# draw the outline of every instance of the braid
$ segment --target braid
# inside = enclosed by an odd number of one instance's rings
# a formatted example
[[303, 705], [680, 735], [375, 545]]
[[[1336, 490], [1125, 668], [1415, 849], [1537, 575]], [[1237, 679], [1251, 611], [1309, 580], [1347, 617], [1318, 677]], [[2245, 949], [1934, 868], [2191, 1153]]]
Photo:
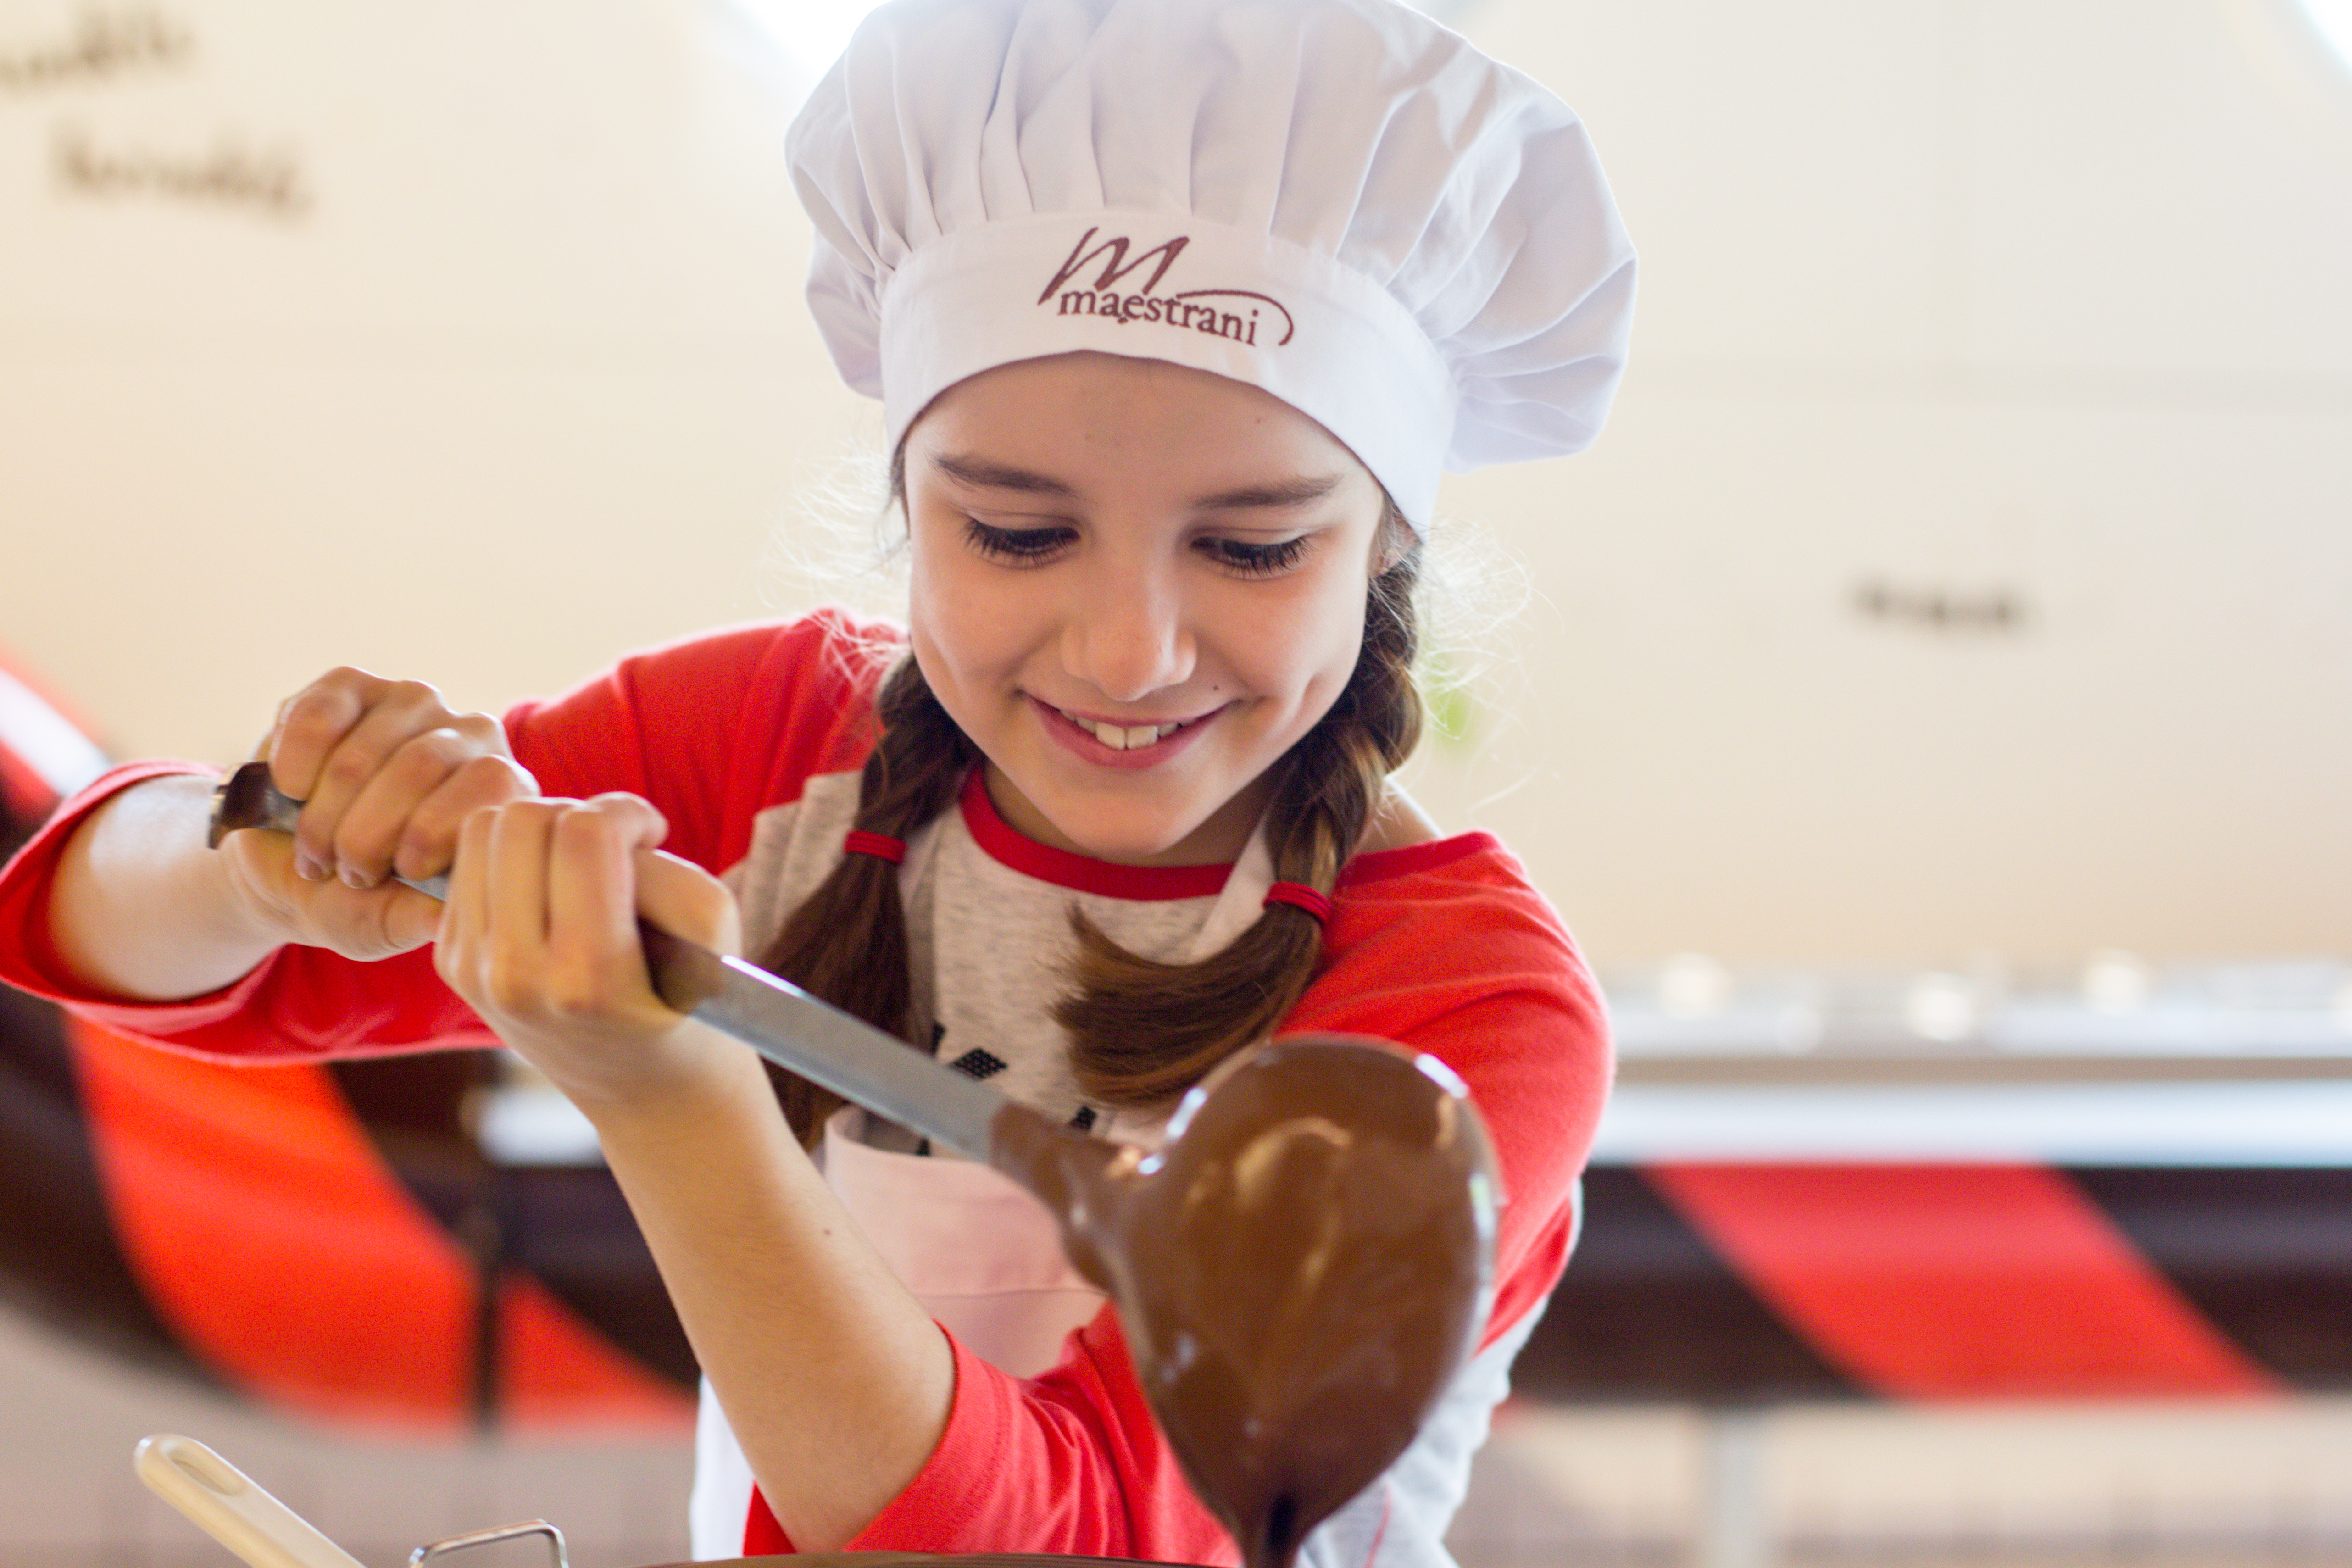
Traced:
[[[891, 1035], [907, 1036], [910, 994], [908, 931], [894, 865], [871, 856], [851, 854], [796, 908], [758, 961], [761, 966]], [[975, 752], [929, 689], [910, 655], [887, 677], [876, 700], [881, 732], [862, 770], [856, 828], [902, 838], [949, 807]], [[791, 1124], [804, 1143], [813, 1145], [841, 1098], [770, 1063], [769, 1072]]]
[[[1118, 1107], [1160, 1103], [1196, 1082], [1222, 1059], [1268, 1034], [1293, 1007], [1312, 977], [1321, 952], [1321, 923], [1304, 910], [1276, 902], [1224, 949], [1193, 964], [1163, 963], [1127, 952], [1074, 908], [1071, 917], [1079, 949], [1073, 967], [1076, 988], [1055, 1009], [1055, 1018], [1070, 1035], [1073, 1074], [1088, 1100]], [[1381, 801], [1385, 777], [1408, 757], [1418, 739], [1422, 708], [1410, 671], [1417, 640], [1411, 598], [1420, 563], [1417, 544], [1370, 582], [1364, 642], [1351, 677], [1329, 712], [1278, 762], [1265, 824], [1276, 879], [1301, 882], [1328, 895]], [[1383, 537], [1404, 536], [1404, 523], [1391, 505]]]

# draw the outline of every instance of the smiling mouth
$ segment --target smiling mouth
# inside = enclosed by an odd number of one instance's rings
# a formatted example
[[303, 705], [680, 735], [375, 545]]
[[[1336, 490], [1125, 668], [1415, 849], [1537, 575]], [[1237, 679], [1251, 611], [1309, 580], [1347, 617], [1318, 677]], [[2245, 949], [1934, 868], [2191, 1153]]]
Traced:
[[1199, 721], [1198, 720], [1129, 726], [1092, 720], [1055, 708], [1054, 712], [1108, 748], [1123, 751], [1140, 749], [1156, 743]]

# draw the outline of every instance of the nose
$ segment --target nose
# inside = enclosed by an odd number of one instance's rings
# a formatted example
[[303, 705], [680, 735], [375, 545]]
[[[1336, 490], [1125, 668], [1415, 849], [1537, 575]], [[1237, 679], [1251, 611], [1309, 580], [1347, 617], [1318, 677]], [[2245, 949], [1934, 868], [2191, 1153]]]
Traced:
[[1114, 701], [1133, 702], [1189, 679], [1195, 665], [1196, 644], [1185, 615], [1181, 592], [1172, 572], [1147, 562], [1108, 563], [1073, 585], [1074, 597], [1065, 619], [1062, 653], [1066, 669]]

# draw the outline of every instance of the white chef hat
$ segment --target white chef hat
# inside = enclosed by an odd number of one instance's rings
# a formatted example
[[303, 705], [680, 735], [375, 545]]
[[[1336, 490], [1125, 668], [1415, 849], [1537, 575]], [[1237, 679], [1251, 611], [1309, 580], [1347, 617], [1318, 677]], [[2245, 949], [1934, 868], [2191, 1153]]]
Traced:
[[1597, 436], [1622, 370], [1633, 289], [1634, 257], [1581, 123], [1556, 96], [1395, 0], [898, 0], [873, 12], [794, 121], [788, 142], [794, 180], [817, 230], [807, 297], [837, 366], [851, 387], [883, 399], [891, 447], [939, 392], [994, 365], [1082, 349], [1171, 361], [1261, 386], [1319, 422], [1362, 460], [1416, 528], [1426, 530], [1441, 471], [1580, 450]]

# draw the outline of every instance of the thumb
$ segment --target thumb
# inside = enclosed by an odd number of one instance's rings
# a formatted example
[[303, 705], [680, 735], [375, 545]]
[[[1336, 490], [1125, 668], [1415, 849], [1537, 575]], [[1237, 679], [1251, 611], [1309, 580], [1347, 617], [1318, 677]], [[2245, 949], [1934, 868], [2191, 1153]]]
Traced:
[[380, 890], [386, 900], [382, 926], [389, 951], [401, 953], [425, 945], [436, 940], [446, 906], [441, 900], [401, 884], [390, 881]]
[[741, 945], [740, 917], [733, 897], [725, 885], [693, 863], [658, 850], [640, 849], [635, 858], [637, 884], [637, 912], [641, 918], [668, 932], [723, 954], [739, 954]]

